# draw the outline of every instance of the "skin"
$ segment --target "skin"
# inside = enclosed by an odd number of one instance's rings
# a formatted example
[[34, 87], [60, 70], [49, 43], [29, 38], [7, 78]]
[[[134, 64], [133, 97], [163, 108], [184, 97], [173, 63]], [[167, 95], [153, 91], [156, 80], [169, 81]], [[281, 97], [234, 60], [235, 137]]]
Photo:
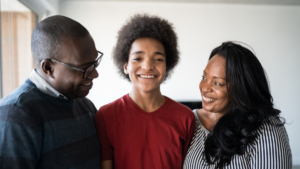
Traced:
[[206, 67], [203, 73], [203, 77], [201, 81], [199, 86], [202, 98], [202, 104], [203, 108], [197, 110], [197, 114], [201, 123], [207, 130], [211, 131], [216, 123], [219, 119], [221, 117], [226, 113], [226, 110], [230, 102], [228, 93], [226, 88], [225, 73], [225, 66], [226, 60], [220, 56], [216, 55], [211, 58]]
[[[71, 69], [60, 63], [55, 62], [50, 60], [43, 60], [39, 67], [37, 70], [38, 72], [51, 86], [64, 95], [69, 99], [80, 98], [85, 97], [89, 92], [93, 85], [92, 80], [98, 77], [98, 73], [95, 68], [87, 78], [83, 79], [83, 73], [77, 70]], [[88, 35], [85, 37], [77, 39], [64, 37], [61, 40], [61, 48], [59, 52], [59, 61], [66, 63], [80, 69], [84, 69], [93, 64], [98, 55], [92, 36]]]
[[[161, 107], [164, 103], [166, 99], [161, 93], [160, 88], [161, 83], [164, 81], [167, 71], [165, 53], [164, 47], [161, 42], [151, 38], [139, 38], [132, 43], [131, 48], [129, 55], [128, 62], [124, 66], [124, 73], [129, 74], [130, 79], [132, 83], [132, 89], [129, 96], [141, 109], [149, 113], [155, 111]], [[113, 160], [106, 160], [101, 162], [102, 169], [113, 169]], [[153, 78], [146, 78], [142, 76], [153, 76]]]
[[[147, 112], [151, 113], [159, 108], [163, 105], [165, 101], [165, 97], [161, 94], [160, 87], [161, 84], [164, 80], [167, 73], [166, 70], [166, 60], [164, 47], [161, 42], [151, 38], [139, 38], [134, 41], [131, 46], [131, 49], [129, 53], [128, 63], [124, 64], [124, 72], [129, 75], [130, 79], [132, 83], [132, 89], [129, 95], [132, 100], [142, 109]], [[142, 76], [152, 76], [155, 78], [145, 78]]]

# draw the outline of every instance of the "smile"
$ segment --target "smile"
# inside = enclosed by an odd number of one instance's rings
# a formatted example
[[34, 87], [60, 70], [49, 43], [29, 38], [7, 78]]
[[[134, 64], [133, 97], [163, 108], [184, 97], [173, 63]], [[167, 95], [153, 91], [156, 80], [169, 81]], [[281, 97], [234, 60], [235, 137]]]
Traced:
[[218, 99], [216, 99], [208, 98], [204, 96], [202, 97], [205, 102], [212, 102], [216, 100]]
[[91, 85], [91, 83], [93, 82], [91, 82], [83, 85], [87, 86]]
[[151, 79], [155, 78], [157, 76], [153, 75], [138, 75], [140, 78]]

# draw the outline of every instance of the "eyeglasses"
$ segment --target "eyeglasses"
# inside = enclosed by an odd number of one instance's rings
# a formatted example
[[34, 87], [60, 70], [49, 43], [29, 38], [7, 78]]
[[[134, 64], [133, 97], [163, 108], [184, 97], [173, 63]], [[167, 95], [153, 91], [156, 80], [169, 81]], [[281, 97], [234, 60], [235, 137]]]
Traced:
[[55, 59], [51, 59], [49, 60], [54, 61], [62, 64], [69, 68], [79, 71], [83, 72], [83, 79], [87, 78], [92, 72], [94, 69], [98, 67], [102, 59], [103, 53], [99, 51], [96, 52], [98, 52], [98, 56], [94, 63], [92, 64], [88, 67], [84, 69], [80, 69], [65, 63], [57, 60]]

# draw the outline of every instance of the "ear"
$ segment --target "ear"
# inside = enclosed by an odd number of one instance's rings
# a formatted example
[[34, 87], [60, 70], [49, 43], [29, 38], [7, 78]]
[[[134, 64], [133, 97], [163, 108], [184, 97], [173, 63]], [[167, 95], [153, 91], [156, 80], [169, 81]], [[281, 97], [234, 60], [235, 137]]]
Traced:
[[126, 62], [123, 66], [124, 69], [124, 73], [127, 74], [128, 74], [127, 67], [128, 64]]
[[43, 73], [47, 76], [49, 76], [53, 78], [53, 73], [54, 69], [53, 62], [49, 60], [43, 60], [41, 63], [41, 68]]

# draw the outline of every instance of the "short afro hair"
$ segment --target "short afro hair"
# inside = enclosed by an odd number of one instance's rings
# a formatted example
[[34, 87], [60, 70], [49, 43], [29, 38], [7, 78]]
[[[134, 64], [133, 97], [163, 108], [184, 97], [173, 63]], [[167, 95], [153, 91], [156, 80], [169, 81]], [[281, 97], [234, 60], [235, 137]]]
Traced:
[[116, 65], [121, 76], [125, 78], [130, 81], [129, 75], [124, 73], [124, 69], [123, 67], [125, 63], [128, 63], [129, 54], [132, 44], [135, 40], [139, 38], [146, 37], [155, 39], [159, 41], [163, 44], [165, 50], [166, 58], [166, 62], [167, 72], [165, 80], [168, 78], [172, 71], [179, 61], [179, 53], [177, 41], [177, 36], [175, 32], [172, 24], [166, 20], [160, 17], [156, 16], [151, 16], [147, 14], [136, 14], [128, 20], [121, 28], [118, 33], [117, 42], [114, 48], [112, 53], [114, 62]]
[[76, 21], [64, 16], [56, 15], [47, 18], [38, 23], [35, 27], [32, 33], [31, 44], [31, 48], [33, 56], [35, 66], [37, 69], [42, 60], [49, 59], [59, 59], [60, 48], [61, 44], [60, 43], [62, 38], [64, 37], [77, 39], [86, 37], [89, 33], [86, 28]]

